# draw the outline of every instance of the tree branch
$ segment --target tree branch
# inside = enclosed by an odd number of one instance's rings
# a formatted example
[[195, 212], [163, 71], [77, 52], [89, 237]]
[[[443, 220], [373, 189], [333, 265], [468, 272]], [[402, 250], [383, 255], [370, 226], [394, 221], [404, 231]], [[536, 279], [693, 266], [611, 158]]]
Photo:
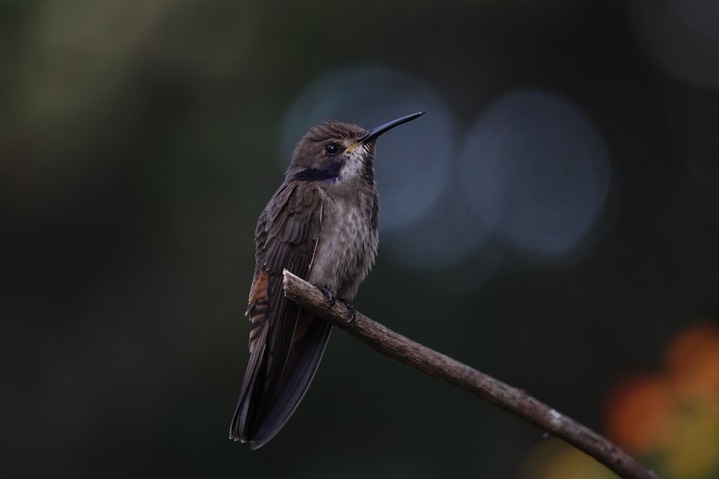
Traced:
[[348, 323], [349, 311], [341, 301], [337, 301], [331, 308], [327, 310], [327, 298], [321, 290], [284, 269], [284, 288], [286, 296], [300, 305], [356, 337], [376, 351], [413, 367], [427, 374], [441, 379], [478, 396], [518, 416], [574, 446], [591, 456], [625, 479], [658, 479], [657, 475], [643, 466], [604, 437], [534, 398], [523, 391], [508, 385], [451, 358], [407, 338], [357, 312], [354, 322]]

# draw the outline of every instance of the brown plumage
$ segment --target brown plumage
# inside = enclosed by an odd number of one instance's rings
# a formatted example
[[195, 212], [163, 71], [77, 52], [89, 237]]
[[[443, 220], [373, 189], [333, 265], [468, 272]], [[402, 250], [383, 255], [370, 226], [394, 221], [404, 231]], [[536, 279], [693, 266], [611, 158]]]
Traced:
[[355, 125], [332, 121], [313, 127], [298, 143], [284, 181], [260, 215], [255, 234], [256, 262], [246, 315], [251, 323], [249, 339], [250, 356], [230, 431], [230, 439], [249, 442], [253, 450], [265, 444], [281, 429], [300, 403], [316, 371], [329, 338], [330, 324], [307, 313], [283, 295], [282, 270], [287, 269], [344, 301], [353, 299], [361, 282], [365, 278], [374, 262], [378, 244], [377, 218], [379, 202], [374, 176], [375, 139], [381, 134], [396, 126], [419, 117], [423, 113], [414, 113], [368, 131]]

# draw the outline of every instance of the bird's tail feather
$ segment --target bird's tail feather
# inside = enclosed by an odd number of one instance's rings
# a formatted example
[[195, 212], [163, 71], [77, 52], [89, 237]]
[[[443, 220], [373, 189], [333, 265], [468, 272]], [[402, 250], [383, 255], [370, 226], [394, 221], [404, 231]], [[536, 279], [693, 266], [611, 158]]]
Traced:
[[[250, 443], [251, 449], [257, 449], [267, 443], [279, 432], [295, 411], [303, 398], [316, 372], [326, 347], [331, 329], [331, 325], [327, 322], [313, 317], [302, 339], [296, 347], [280, 382], [274, 392], [271, 404], [262, 411], [252, 411], [262, 405], [252, 403], [252, 393], [239, 403], [231, 428], [242, 441]], [[247, 421], [253, 421], [253, 427], [248, 428]], [[262, 417], [254, 417], [258, 412]], [[248, 432], [256, 428], [254, 433]]]

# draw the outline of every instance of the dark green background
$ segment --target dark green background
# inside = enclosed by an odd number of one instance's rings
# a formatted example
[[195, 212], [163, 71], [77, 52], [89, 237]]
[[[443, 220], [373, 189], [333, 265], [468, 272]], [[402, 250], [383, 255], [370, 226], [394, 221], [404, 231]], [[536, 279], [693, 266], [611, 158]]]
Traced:
[[473, 397], [380, 356], [336, 330], [318, 375], [300, 410], [271, 444], [256, 452], [227, 440], [227, 430], [246, 361], [247, 328], [243, 315], [253, 264], [253, 230], [258, 214], [282, 178], [281, 160], [290, 154], [278, 146], [283, 115], [305, 86], [327, 70], [365, 64], [383, 65], [408, 72], [435, 88], [461, 123], [468, 125], [493, 101], [516, 88], [550, 89], [574, 100], [591, 116], [609, 144], [613, 172], [610, 199], [590, 253], [571, 264], [529, 264], [511, 256], [488, 280], [463, 294], [445, 294], [457, 277], [451, 269], [424, 273], [402, 267], [381, 248], [378, 262], [356, 299], [357, 308], [388, 326], [521, 388], [594, 428], [601, 428], [602, 400], [611, 384], [625, 373], [660, 367], [662, 348], [682, 325], [716, 315], [719, 308], [719, 134], [719, 95], [715, 87], [688, 82], [655, 62], [636, 25], [642, 2], [598, 1], [463, 1], [267, 2], [253, 1], [0, 1], [0, 204], [2, 208], [0, 318], [0, 474], [13, 477], [515, 477], [526, 451], [541, 440], [543, 432]]

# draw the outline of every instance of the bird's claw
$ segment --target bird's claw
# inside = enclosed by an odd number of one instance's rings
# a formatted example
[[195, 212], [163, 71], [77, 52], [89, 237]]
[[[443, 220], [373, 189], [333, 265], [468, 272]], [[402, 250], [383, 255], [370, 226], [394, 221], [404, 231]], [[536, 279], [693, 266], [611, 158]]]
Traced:
[[328, 306], [327, 304], [326, 310], [328, 310], [332, 308], [335, 304], [336, 303], [336, 299], [333, 293], [326, 287], [320, 286], [319, 289], [323, 292], [326, 297]]
[[[349, 324], [355, 321], [357, 312], [352, 302], [351, 301], [340, 298], [340, 300], [346, 307], [348, 311], [348, 318], [345, 324]], [[327, 305], [326, 310], [330, 310], [336, 303], [337, 299], [333, 293], [326, 287], [320, 286], [319, 288], [323, 293], [327, 300]]]
[[357, 313], [357, 312], [352, 302], [351, 302], [347, 300], [342, 300], [346, 307], [347, 307], [348, 313], [348, 318], [345, 324], [349, 324], [355, 321]]

